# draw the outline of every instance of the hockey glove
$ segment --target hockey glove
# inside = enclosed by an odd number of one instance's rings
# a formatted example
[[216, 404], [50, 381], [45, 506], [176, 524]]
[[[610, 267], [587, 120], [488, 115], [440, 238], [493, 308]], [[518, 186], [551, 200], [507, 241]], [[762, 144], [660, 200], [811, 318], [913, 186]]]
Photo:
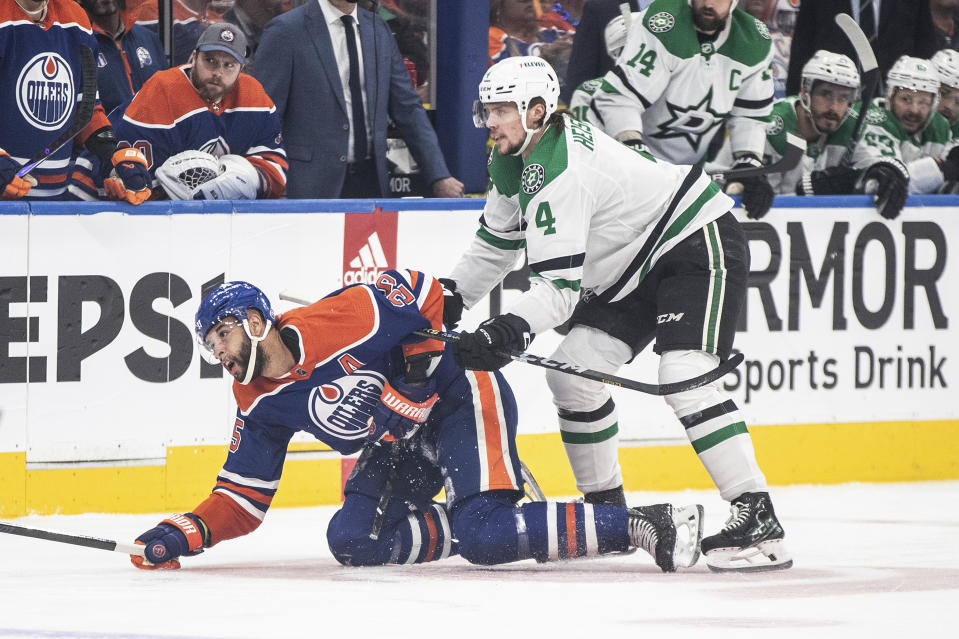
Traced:
[[209, 532], [203, 520], [192, 513], [184, 513], [164, 520], [158, 525], [139, 536], [134, 542], [145, 546], [144, 558], [131, 555], [131, 561], [138, 568], [147, 570], [180, 568], [178, 557], [195, 555], [201, 553], [204, 546], [209, 546]]
[[220, 158], [220, 175], [200, 185], [194, 190], [193, 199], [198, 200], [252, 200], [256, 198], [261, 186], [260, 174], [254, 166], [243, 156], [235, 155], [225, 155]]
[[513, 350], [524, 351], [534, 337], [526, 320], [514, 314], [505, 314], [488, 319], [479, 325], [475, 332], [462, 332], [458, 341], [453, 344], [453, 353], [456, 363], [464, 369], [489, 371], [498, 370], [510, 362], [509, 352]]
[[422, 385], [407, 384], [403, 378], [397, 378], [391, 383], [385, 383], [380, 400], [369, 421], [368, 441], [377, 441], [388, 434], [392, 439], [401, 440], [411, 438], [428, 418], [433, 406], [438, 400], [435, 380], [428, 378]]
[[32, 187], [36, 185], [35, 179], [27, 175], [23, 178], [17, 177], [16, 173], [21, 169], [20, 165], [15, 161], [11, 157], [6, 151], [0, 148], [0, 184], [3, 188], [2, 200], [13, 200], [18, 199], [26, 195]]
[[[946, 159], [944, 160], [940, 159], [936, 161], [943, 175], [943, 181], [947, 184], [954, 183], [959, 180], [959, 161]], [[953, 155], [951, 151], [949, 155]]]
[[903, 162], [893, 159], [878, 162], [870, 166], [863, 175], [864, 193], [875, 193], [875, 206], [880, 215], [887, 219], [895, 219], [901, 212], [908, 194], [909, 182], [908, 171]]
[[[730, 187], [734, 184], [741, 184], [741, 204], [749, 219], [759, 219], [766, 215], [771, 207], [774, 196], [773, 189], [765, 175], [741, 178], [727, 184], [726, 191], [731, 192]], [[737, 163], [733, 166], [733, 170], [742, 168], [762, 166], [761, 161], [756, 157], [749, 155], [738, 159]], [[732, 189], [733, 193], [739, 189]]]
[[152, 193], [150, 186], [152, 179], [148, 170], [148, 163], [142, 152], [135, 148], [128, 147], [116, 150], [111, 159], [113, 170], [108, 178], [104, 179], [104, 188], [108, 196], [112, 199], [125, 201], [131, 204], [137, 205], [147, 200]]
[[462, 297], [456, 290], [457, 286], [454, 280], [446, 278], [438, 278], [443, 288], [444, 297], [443, 316], [443, 324], [449, 329], [453, 329], [460, 322], [464, 308], [464, 303]]
[[836, 195], [851, 194], [855, 192], [856, 183], [860, 172], [852, 167], [833, 166], [822, 170], [818, 170], [806, 173], [797, 185], [796, 190], [796, 195]]

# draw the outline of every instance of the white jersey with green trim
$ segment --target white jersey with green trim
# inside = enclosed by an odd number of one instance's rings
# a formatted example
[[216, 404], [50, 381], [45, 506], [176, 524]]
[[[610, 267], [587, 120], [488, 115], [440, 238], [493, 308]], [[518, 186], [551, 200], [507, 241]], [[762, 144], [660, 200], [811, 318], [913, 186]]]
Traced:
[[851, 161], [856, 168], [867, 168], [878, 161], [894, 159], [904, 163], [909, 173], [909, 193], [935, 193], [943, 184], [944, 178], [936, 158], [944, 158], [955, 144], [948, 121], [937, 111], [923, 130], [914, 135], [907, 133], [896, 116], [887, 106], [885, 98], [874, 99], [866, 115], [866, 121]]
[[595, 109], [591, 107], [592, 98], [600, 87], [602, 83], [602, 78], [595, 78], [583, 82], [575, 89], [571, 96], [568, 108], [569, 113], [577, 119], [587, 121], [602, 128], [597, 116]]
[[622, 145], [589, 123], [562, 115], [562, 125], [551, 124], [526, 160], [516, 156], [502, 156], [494, 149], [489, 161], [490, 188], [477, 235], [451, 274], [467, 307], [475, 305], [514, 268], [524, 249], [531, 272], [531, 287], [507, 310], [524, 318], [536, 333], [561, 325], [572, 313], [581, 295], [599, 295], [610, 290], [609, 301], [617, 301], [636, 288], [656, 261], [685, 238], [731, 209], [733, 203], [699, 167], [670, 164]]
[[765, 125], [773, 102], [774, 84], [770, 66], [773, 53], [769, 31], [763, 23], [741, 10], [734, 9], [724, 28], [713, 41], [699, 41], [688, 0], [656, 0], [632, 23], [624, 49], [615, 67], [605, 76], [602, 86], [592, 99], [600, 124], [607, 133], [615, 138], [625, 131], [638, 131], [654, 156], [678, 163], [693, 164], [704, 160], [710, 141], [724, 120], [728, 123], [733, 151], [761, 155], [765, 139]]

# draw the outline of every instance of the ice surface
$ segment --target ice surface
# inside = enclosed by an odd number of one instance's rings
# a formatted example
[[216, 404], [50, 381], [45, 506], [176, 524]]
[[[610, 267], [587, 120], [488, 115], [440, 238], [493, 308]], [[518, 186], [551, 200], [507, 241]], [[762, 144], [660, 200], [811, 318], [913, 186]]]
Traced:
[[[761, 636], [780, 638], [958, 636], [959, 580], [959, 481], [919, 483], [773, 487], [772, 496], [796, 565], [789, 571], [754, 574], [714, 574], [702, 563], [674, 574], [662, 574], [642, 551], [629, 556], [539, 564], [529, 561], [489, 568], [473, 566], [458, 558], [438, 563], [409, 567], [349, 568], [340, 567], [326, 549], [325, 528], [334, 507], [272, 510], [259, 530], [241, 539], [228, 541], [184, 562], [181, 571], [138, 571], [124, 555], [0, 533], [0, 638], [127, 638], [404, 637], [457, 639], [461, 637], [547, 638], [690, 637], [709, 639]], [[91, 515], [26, 517], [10, 521], [24, 526], [129, 541], [167, 515]], [[720, 529], [728, 509], [714, 491], [630, 493], [630, 503], [704, 503], [707, 534]]]

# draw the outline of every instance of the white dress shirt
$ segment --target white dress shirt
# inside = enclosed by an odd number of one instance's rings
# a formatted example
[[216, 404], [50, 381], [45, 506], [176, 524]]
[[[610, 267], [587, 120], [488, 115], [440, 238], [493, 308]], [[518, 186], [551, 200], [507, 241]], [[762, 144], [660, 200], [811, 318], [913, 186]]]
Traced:
[[368, 123], [370, 119], [367, 96], [365, 90], [365, 75], [363, 61], [363, 54], [358, 25], [357, 5], [353, 5], [352, 13], [345, 14], [335, 7], [327, 0], [317, 0], [326, 21], [332, 42], [332, 46], [345, 98], [347, 116], [350, 122], [350, 127], [347, 158], [350, 163], [366, 158], [355, 158], [353, 153], [354, 143], [354, 124], [352, 120], [352, 98], [349, 83], [350, 66], [346, 38], [345, 27], [341, 20], [343, 15], [352, 15], [354, 19], [354, 30], [356, 39], [362, 99], [367, 121], [365, 125], [367, 130], [367, 140], [372, 141], [371, 132]]

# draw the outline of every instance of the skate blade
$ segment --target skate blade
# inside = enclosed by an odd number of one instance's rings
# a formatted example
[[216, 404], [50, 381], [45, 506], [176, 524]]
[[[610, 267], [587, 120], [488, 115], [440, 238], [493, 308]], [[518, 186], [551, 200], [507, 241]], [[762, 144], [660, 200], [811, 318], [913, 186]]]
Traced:
[[694, 565], [700, 557], [700, 544], [703, 534], [702, 526], [704, 513], [703, 506], [697, 504], [674, 508], [672, 514], [674, 526], [676, 527], [676, 540], [673, 553], [674, 566], [686, 568]]
[[753, 572], [783, 570], [792, 567], [793, 561], [785, 547], [782, 539], [777, 540], [768, 540], [747, 548], [741, 549], [734, 548], [713, 550], [705, 555], [705, 560], [708, 568], [715, 572]]

